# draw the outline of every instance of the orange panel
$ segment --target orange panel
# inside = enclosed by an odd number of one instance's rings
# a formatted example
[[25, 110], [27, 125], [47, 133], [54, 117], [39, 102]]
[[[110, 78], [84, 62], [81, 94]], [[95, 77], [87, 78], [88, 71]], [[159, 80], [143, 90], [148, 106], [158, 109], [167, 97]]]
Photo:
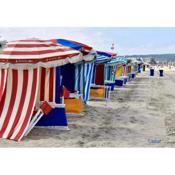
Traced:
[[99, 97], [104, 98], [105, 96], [105, 89], [103, 88], [94, 88], [96, 89], [92, 88], [91, 88], [90, 92], [90, 96], [93, 97]]
[[82, 112], [83, 112], [83, 103], [81, 98], [77, 99], [66, 99], [64, 100], [65, 104], [66, 113], [70, 113], [79, 114]]

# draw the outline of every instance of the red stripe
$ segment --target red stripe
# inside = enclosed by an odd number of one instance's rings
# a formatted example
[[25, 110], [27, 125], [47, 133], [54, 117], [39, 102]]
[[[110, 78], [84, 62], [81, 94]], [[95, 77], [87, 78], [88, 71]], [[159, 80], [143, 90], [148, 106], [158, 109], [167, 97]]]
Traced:
[[16, 43], [12, 42], [7, 43], [7, 46], [10, 47], [27, 47], [25, 46], [29, 47], [33, 46], [34, 47], [45, 47], [54, 46], [67, 47], [65, 46], [64, 46], [56, 42], [52, 41], [51, 40], [49, 44], [46, 40], [46, 42], [42, 42], [34, 41], [32, 41], [37, 43], [32, 43], [23, 41], [21, 42], [14, 42]]
[[17, 111], [14, 122], [9, 133], [7, 138], [8, 138], [9, 140], [12, 135], [19, 121], [21, 115], [25, 100], [26, 96], [27, 89], [28, 83], [28, 70], [23, 70], [23, 83], [21, 97], [18, 110]]
[[45, 88], [45, 84], [46, 72], [46, 68], [41, 68], [41, 77], [40, 90], [40, 101], [44, 101]]
[[5, 84], [4, 80], [5, 76], [4, 78], [5, 74], [5, 70], [3, 69], [1, 69], [1, 76], [0, 89], [0, 101], [3, 94], [3, 92], [4, 82]]
[[[6, 90], [7, 86], [5, 85], [4, 93], [2, 94], [0, 102], [0, 116], [1, 118], [1, 114], [4, 106], [6, 94]], [[6, 79], [5, 82], [6, 80], [5, 84], [7, 84], [7, 77]], [[7, 74], [6, 77], [8, 75], [8, 71], [6, 74]]]
[[53, 91], [54, 77], [54, 68], [50, 68], [50, 72], [49, 83], [49, 101], [52, 102], [53, 100], [53, 95], [54, 91]]
[[34, 39], [27, 39], [23, 40], [12, 41], [9, 43], [18, 42], [20, 43], [21, 42], [42, 42], [40, 43], [45, 42], [52, 42], [52, 40], [48, 40]]
[[[79, 55], [79, 53], [74, 53], [76, 54], [68, 54], [60, 56], [49, 57], [45, 58], [37, 59], [30, 58], [26, 59], [6, 59], [7, 58], [0, 59], [0, 62], [7, 63], [11, 63], [15, 64], [16, 62], [16, 64], [23, 63], [33, 63], [44, 62], [55, 61], [62, 60], [66, 58], [69, 58], [70, 59], [75, 56]], [[8, 56], [6, 57], [8, 58]]]
[[15, 51], [15, 49], [12, 51], [5, 51], [5, 49], [2, 53], [2, 54], [7, 55], [13, 55], [11, 56], [16, 55], [40, 55], [44, 54], [57, 53], [57, 51], [60, 55], [60, 52], [64, 52], [63, 53], [67, 51], [69, 51], [73, 50], [68, 48], [64, 49], [66, 48], [61, 48], [53, 50], [49, 50], [49, 47], [48, 50], [36, 51], [32, 50], [34, 51]]
[[7, 48], [27, 48], [25, 47], [29, 48], [38, 47], [38, 48], [43, 47], [48, 47], [48, 48], [52, 46], [54, 47], [58, 47], [59, 46], [61, 48], [67, 48], [65, 46], [58, 44], [53, 43], [49, 44], [45, 43], [47, 44], [40, 43], [42, 44], [38, 43], [40, 44], [28, 44], [30, 43], [23, 44], [19, 44], [21, 43], [17, 44], [10, 43], [6, 45], [9, 47]]
[[4, 122], [0, 131], [0, 137], [2, 137], [7, 127], [12, 113], [14, 106], [16, 98], [17, 91], [18, 81], [18, 71], [16, 70], [12, 70], [12, 91], [10, 99], [10, 101], [8, 109]]
[[31, 117], [32, 112], [35, 100], [37, 81], [37, 77], [38, 79], [37, 74], [37, 69], [34, 69], [33, 72], [33, 79], [31, 93], [30, 99], [26, 115], [24, 118], [24, 119], [23, 123], [19, 132], [15, 138], [14, 140], [17, 141], [21, 140], [20, 139], [23, 135], [26, 128]]
[[0, 102], [0, 116], [1, 118], [2, 111], [4, 106], [6, 94], [6, 87], [5, 87], [3, 95]]

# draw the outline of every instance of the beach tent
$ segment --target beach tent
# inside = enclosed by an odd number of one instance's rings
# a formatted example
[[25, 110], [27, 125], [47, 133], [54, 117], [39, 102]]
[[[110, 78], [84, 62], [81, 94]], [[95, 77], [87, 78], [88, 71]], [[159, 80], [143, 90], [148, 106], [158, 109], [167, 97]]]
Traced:
[[50, 40], [29, 39], [27, 40], [21, 40], [8, 42], [5, 48], [0, 53], [0, 123], [0, 137], [10, 139], [17, 141], [21, 140], [23, 136], [31, 130], [29, 127], [36, 123], [37, 119], [44, 115], [39, 122], [41, 126], [50, 126], [67, 128], [67, 123], [64, 104], [61, 104], [60, 87], [60, 67], [69, 63], [75, 63], [82, 60], [82, 55], [79, 51], [54, 43]]
[[107, 52], [97, 51], [97, 57], [95, 61], [95, 66], [93, 74], [93, 78], [92, 83], [98, 85], [103, 85], [105, 84], [105, 80], [106, 78], [104, 77], [108, 76], [105, 74], [107, 74], [105, 68], [106, 68], [106, 64], [117, 56], [116, 55], [115, 53], [111, 53]]
[[106, 68], [106, 63], [110, 61], [116, 57], [116, 54], [114, 53], [99, 51], [97, 51], [97, 57], [95, 63], [93, 74], [92, 82], [91, 87], [91, 95], [90, 93], [91, 98], [96, 98], [109, 99], [110, 91], [114, 84], [112, 83], [114, 82], [105, 82], [105, 78], [107, 73]]
[[116, 58], [107, 63], [107, 65], [108, 69], [113, 68], [113, 74], [112, 78], [114, 82], [115, 80], [115, 85], [118, 86], [123, 86], [128, 80], [126, 65], [128, 64], [128, 59], [125, 57], [116, 57]]
[[126, 66], [126, 73], [129, 78], [129, 80], [132, 80], [132, 64], [129, 62]]
[[[80, 94], [83, 101], [86, 104], [89, 99], [90, 90], [90, 86], [92, 78], [92, 75], [94, 67], [94, 60], [96, 57], [96, 53], [93, 49], [93, 48], [85, 44], [75, 41], [63, 39], [57, 39], [57, 43], [61, 44], [68, 47], [78, 50], [82, 53], [83, 57], [83, 61], [77, 63], [72, 65], [66, 65], [62, 67], [63, 83], [72, 93], [75, 92], [77, 92], [77, 94]], [[66, 102], [70, 101], [68, 102], [70, 103], [66, 105], [71, 107], [67, 110], [69, 114], [69, 115], [73, 116], [75, 112], [77, 114], [83, 111], [83, 109], [80, 110], [80, 104], [82, 107], [81, 99], [77, 100], [72, 98], [71, 99], [67, 99]], [[75, 110], [77, 107], [77, 113]], [[77, 102], [77, 106], [76, 104]]]
[[117, 76], [121, 76], [126, 74], [125, 69], [117, 69], [121, 67], [119, 66], [126, 66], [128, 63], [128, 59], [125, 57], [117, 57], [106, 64], [108, 65], [106, 66], [115, 66], [116, 68], [116, 74]]
[[139, 71], [140, 73], [141, 68], [144, 63], [143, 59], [142, 58], [138, 58], [132, 57], [133, 58], [129, 58], [131, 59], [131, 64], [132, 62], [134, 71], [138, 73]]

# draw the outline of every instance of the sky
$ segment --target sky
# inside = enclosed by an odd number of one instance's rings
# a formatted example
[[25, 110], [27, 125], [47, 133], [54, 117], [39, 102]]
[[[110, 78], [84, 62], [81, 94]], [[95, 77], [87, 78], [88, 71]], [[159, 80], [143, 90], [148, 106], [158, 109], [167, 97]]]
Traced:
[[171, 53], [175, 53], [175, 28], [148, 28], [150, 27], [142, 28], [133, 28], [125, 27], [127, 28], [111, 27], [97, 27], [99, 28], [91, 27], [43, 27], [30, 27], [26, 28], [20, 27], [15, 28], [0, 28], [0, 36], [1, 36], [8, 41], [20, 39], [32, 38], [51, 39], [55, 38], [56, 39], [60, 38], [65, 39], [75, 40], [89, 45], [93, 47], [94, 49], [104, 51], [111, 51], [111, 46], [114, 42], [114, 48], [113, 52], [117, 52], [119, 56], [120, 55], [144, 54], [156, 54]]

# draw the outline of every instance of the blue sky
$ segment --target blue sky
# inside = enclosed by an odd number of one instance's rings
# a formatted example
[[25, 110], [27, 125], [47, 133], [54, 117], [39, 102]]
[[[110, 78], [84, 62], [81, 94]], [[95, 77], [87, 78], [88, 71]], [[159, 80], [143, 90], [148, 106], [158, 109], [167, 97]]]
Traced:
[[31, 27], [27, 28], [23, 28], [17, 27], [19, 28], [0, 28], [0, 34], [4, 39], [11, 40], [30, 38], [32, 37], [39, 38], [47, 39], [54, 38], [62, 38], [71, 39], [82, 42], [88, 44], [92, 46], [97, 50], [110, 51], [111, 44], [114, 43], [115, 45], [115, 50], [119, 55], [136, 54], [148, 54], [175, 53], [175, 28], [126, 28], [102, 27], [97, 28], [89, 27], [91, 28], [74, 27], [76, 28], [68, 27], [64, 28], [58, 27], [41, 27], [37, 28]]

